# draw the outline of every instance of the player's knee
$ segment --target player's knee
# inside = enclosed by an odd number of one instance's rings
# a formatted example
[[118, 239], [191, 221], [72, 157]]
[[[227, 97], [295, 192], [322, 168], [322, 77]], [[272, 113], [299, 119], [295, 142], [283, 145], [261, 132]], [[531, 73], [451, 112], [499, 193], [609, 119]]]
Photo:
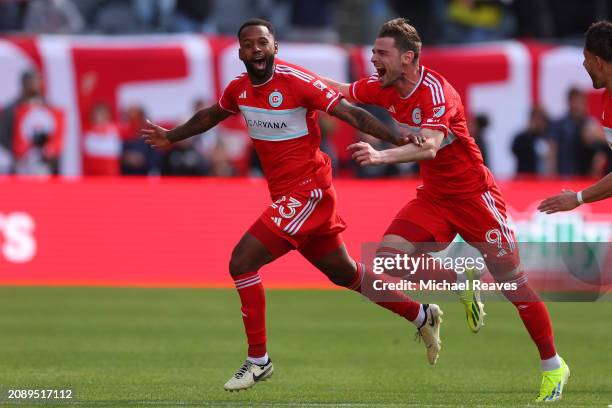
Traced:
[[254, 271], [259, 269], [258, 265], [254, 262], [247, 256], [242, 253], [236, 249], [234, 249], [229, 264], [229, 271], [232, 277], [236, 277], [246, 273]]

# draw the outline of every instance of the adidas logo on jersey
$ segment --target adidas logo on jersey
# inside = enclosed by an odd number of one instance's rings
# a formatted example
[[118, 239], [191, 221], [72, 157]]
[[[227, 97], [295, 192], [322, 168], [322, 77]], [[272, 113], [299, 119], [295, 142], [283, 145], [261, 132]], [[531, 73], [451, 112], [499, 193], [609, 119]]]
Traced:
[[271, 217], [272, 220], [279, 228], [281, 223], [281, 218], [279, 217]]
[[389, 112], [392, 113], [396, 113], [396, 111], [393, 105], [391, 105], [388, 109]]
[[245, 99], [247, 98], [247, 94], [246, 90], [244, 91], [239, 95], [239, 99]]

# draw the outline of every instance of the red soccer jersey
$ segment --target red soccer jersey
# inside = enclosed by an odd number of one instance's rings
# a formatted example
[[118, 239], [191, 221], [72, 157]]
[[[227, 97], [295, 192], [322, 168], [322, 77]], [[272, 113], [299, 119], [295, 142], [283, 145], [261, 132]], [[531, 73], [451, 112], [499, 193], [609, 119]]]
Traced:
[[612, 98], [607, 90], [603, 94], [603, 103], [602, 120], [602, 124], [609, 147], [612, 149]]
[[276, 59], [273, 76], [265, 83], [260, 85], [253, 85], [246, 73], [241, 74], [228, 84], [219, 101], [220, 107], [234, 114], [241, 112], [244, 117], [251, 137], [260, 160], [271, 195], [275, 196], [297, 190], [304, 190], [318, 187], [325, 188], [331, 185], [331, 163], [329, 157], [319, 149], [321, 135], [316, 110], [331, 111], [340, 100], [341, 94], [325, 85], [317, 75], [297, 66]]
[[494, 178], [484, 164], [481, 153], [475, 142], [468, 132], [464, 108], [458, 93], [441, 75], [421, 65], [421, 75], [418, 83], [410, 95], [402, 97], [394, 87], [382, 88], [377, 74], [354, 82], [350, 87], [350, 95], [357, 101], [386, 108], [398, 126], [417, 131], [421, 128], [428, 128], [443, 131], [444, 138], [435, 158], [419, 162], [423, 183], [422, 190], [437, 197], [449, 197], [466, 198], [481, 194], [494, 184]]

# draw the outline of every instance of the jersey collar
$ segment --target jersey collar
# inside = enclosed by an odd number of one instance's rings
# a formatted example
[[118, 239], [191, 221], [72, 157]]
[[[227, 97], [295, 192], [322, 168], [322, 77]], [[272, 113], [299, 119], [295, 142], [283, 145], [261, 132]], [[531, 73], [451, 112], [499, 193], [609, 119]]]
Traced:
[[400, 94], [400, 99], [404, 99], [403, 100], [410, 98], [415, 92], [420, 85], [423, 79], [425, 68], [421, 64], [420, 68], [421, 72], [419, 80], [415, 85], [415, 86], [413, 89], [407, 96], [403, 97]]

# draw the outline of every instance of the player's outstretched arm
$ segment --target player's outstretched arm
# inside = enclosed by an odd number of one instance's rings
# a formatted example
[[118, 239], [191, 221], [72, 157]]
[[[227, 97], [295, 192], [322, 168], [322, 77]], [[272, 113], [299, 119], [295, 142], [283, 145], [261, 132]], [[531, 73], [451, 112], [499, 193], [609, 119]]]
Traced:
[[408, 142], [401, 135], [397, 134], [386, 126], [367, 111], [352, 104], [343, 99], [334, 107], [330, 114], [346, 122], [352, 126], [363, 132], [371, 135], [379, 139], [383, 140], [396, 145], [400, 145]]
[[[582, 204], [579, 200], [576, 192], [569, 190], [563, 190], [560, 194], [547, 198], [538, 206], [538, 210], [545, 213], [550, 214], [562, 211], [570, 211]], [[610, 173], [595, 184], [582, 191], [582, 203], [589, 203], [599, 201], [607, 198], [612, 197], [612, 173]]]
[[223, 110], [218, 103], [196, 112], [188, 121], [170, 130], [154, 124], [147, 120], [145, 128], [140, 130], [146, 143], [154, 147], [162, 148], [174, 143], [205, 132], [213, 127], [231, 115], [230, 111]]
[[444, 136], [442, 132], [430, 129], [421, 129], [420, 135], [425, 141], [421, 144], [415, 144], [413, 143], [385, 150], [379, 151], [375, 149], [369, 144], [364, 142], [359, 142], [351, 145], [347, 148], [352, 151], [352, 158], [359, 164], [363, 166], [368, 165], [374, 165], [413, 162], [424, 160], [429, 160], [435, 158]]
[[357, 101], [353, 99], [350, 94], [350, 90], [349, 89], [351, 84], [349, 83], [344, 83], [336, 81], [330, 78], [325, 77], [321, 77], [322, 80], [329, 86], [336, 89], [336, 90], [340, 91], [346, 99], [350, 102], [355, 102]]

